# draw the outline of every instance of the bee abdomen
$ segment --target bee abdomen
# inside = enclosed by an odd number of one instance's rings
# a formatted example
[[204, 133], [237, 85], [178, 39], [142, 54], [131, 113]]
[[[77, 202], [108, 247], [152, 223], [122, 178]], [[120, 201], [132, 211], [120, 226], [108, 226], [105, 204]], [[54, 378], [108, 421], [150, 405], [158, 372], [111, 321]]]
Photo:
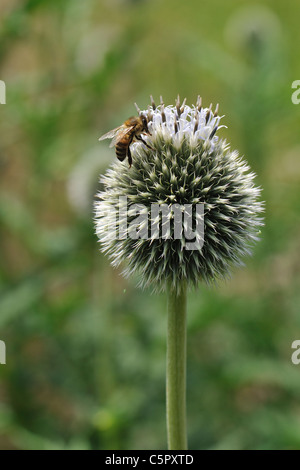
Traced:
[[119, 160], [122, 161], [126, 158], [127, 155], [128, 143], [119, 142], [116, 146], [116, 155]]

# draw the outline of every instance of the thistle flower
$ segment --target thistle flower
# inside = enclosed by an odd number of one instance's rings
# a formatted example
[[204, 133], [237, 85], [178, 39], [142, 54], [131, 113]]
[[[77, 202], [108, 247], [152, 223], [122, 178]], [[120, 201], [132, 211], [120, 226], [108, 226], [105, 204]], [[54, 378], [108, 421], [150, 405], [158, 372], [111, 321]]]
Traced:
[[188, 286], [196, 285], [203, 280], [209, 283], [228, 275], [233, 265], [241, 264], [243, 256], [249, 254], [251, 245], [258, 239], [258, 229], [262, 222], [260, 215], [264, 207], [258, 200], [261, 190], [252, 183], [255, 176], [236, 151], [231, 151], [229, 145], [217, 136], [221, 118], [218, 114], [218, 107], [212, 112], [212, 106], [203, 109], [200, 96], [192, 107], [186, 105], [185, 100], [181, 105], [178, 97], [175, 106], [165, 106], [163, 100], [157, 108], [153, 100], [147, 111], [137, 111], [145, 116], [150, 134], [130, 146], [133, 163], [130, 169], [126, 163], [115, 162], [102, 179], [105, 189], [98, 194], [99, 200], [96, 204], [96, 230], [104, 252], [108, 254], [115, 266], [127, 262], [126, 275], [138, 272], [141, 286], [153, 286], [155, 290], [168, 290], [167, 357], [166, 379], [168, 446], [169, 450], [187, 450], [185, 399], [186, 367], [186, 294]]
[[[162, 100], [160, 105], [156, 106], [151, 96], [152, 101], [148, 109], [139, 113], [147, 117], [151, 137], [143, 136], [152, 150], [139, 141], [130, 146], [133, 164], [129, 169], [127, 163], [115, 162], [102, 179], [104, 190], [98, 193], [99, 200], [96, 204], [96, 231], [101, 243], [102, 251], [109, 256], [114, 267], [126, 262], [125, 275], [138, 274], [141, 287], [151, 286], [157, 291], [163, 291], [170, 285], [176, 292], [184, 282], [189, 286], [195, 286], [201, 281], [211, 282], [228, 276], [233, 265], [242, 265], [242, 258], [250, 253], [250, 248], [258, 239], [258, 230], [262, 222], [260, 215], [264, 207], [258, 200], [261, 190], [252, 183], [255, 175], [235, 150], [231, 151], [228, 143], [217, 136], [217, 130], [224, 126], [220, 125], [221, 118], [218, 114], [218, 107], [213, 111], [211, 106], [203, 109], [200, 96], [195, 105], [187, 106], [185, 100], [181, 105], [178, 97], [175, 106], [165, 106]], [[204, 232], [194, 234], [200, 249], [185, 249], [190, 242], [184, 229], [181, 238], [175, 237], [174, 207], [180, 208], [182, 213], [189, 208], [193, 227], [202, 219]], [[136, 236], [120, 236], [121, 231], [133, 224], [137, 216], [137, 206], [145, 216], [135, 226]], [[153, 204], [171, 209], [165, 221], [161, 215], [150, 211]], [[159, 230], [150, 231], [151, 226], [157, 221], [161, 223]], [[172, 224], [166, 230], [165, 237], [161, 236], [164, 226], [171, 220]], [[195, 213], [193, 207], [202, 204], [202, 214]]]

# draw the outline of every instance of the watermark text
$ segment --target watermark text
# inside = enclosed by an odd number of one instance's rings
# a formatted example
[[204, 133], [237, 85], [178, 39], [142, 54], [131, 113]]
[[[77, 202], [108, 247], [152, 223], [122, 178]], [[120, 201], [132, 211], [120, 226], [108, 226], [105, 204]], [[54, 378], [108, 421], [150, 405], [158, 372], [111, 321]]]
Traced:
[[148, 208], [142, 204], [128, 204], [127, 196], [119, 196], [119, 208], [113, 212], [109, 207], [109, 216], [111, 222], [107, 228], [105, 236], [106, 239], [117, 239], [121, 240], [129, 237], [134, 240], [140, 239], [149, 240], [164, 239], [181, 240], [182, 247], [187, 250], [199, 250], [203, 247], [204, 241], [204, 204], [164, 204], [152, 203]]
[[6, 346], [4, 341], [0, 340], [0, 364], [6, 364]]
[[292, 363], [296, 365], [300, 364], [300, 340], [294, 340], [291, 346], [292, 349], [296, 349], [295, 350], [292, 354], [291, 359]]
[[4, 81], [0, 80], [0, 104], [6, 104], [6, 85]]
[[291, 96], [292, 103], [296, 105], [298, 105], [300, 102], [300, 80], [294, 80], [292, 84], [292, 89], [296, 89], [297, 90], [293, 92]]

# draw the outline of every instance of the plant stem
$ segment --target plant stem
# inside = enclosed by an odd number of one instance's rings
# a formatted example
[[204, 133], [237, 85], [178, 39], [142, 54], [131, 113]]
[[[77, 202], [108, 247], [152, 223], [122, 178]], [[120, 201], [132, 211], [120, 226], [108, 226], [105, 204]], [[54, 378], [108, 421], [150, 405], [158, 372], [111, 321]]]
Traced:
[[166, 386], [167, 416], [168, 450], [187, 450], [186, 423], [186, 286], [181, 284], [181, 289], [179, 293], [169, 287], [168, 294], [168, 315], [167, 338], [167, 357]]

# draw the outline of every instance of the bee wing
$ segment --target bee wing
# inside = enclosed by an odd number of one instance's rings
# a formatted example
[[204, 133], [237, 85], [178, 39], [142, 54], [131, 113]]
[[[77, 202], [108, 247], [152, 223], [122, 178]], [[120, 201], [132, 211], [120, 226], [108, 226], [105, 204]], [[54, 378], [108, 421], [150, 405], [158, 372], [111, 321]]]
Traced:
[[[99, 138], [99, 141], [106, 139], [113, 138], [115, 138], [122, 128], [124, 126], [120, 126], [114, 129], [113, 129]], [[109, 145], [112, 146], [114, 145]]]
[[132, 130], [134, 126], [126, 126], [122, 125], [110, 131], [99, 138], [100, 141], [106, 139], [110, 138], [113, 140], [112, 141], [109, 147], [111, 148], [111, 147], [115, 146], [117, 142], [121, 140], [128, 132]]

